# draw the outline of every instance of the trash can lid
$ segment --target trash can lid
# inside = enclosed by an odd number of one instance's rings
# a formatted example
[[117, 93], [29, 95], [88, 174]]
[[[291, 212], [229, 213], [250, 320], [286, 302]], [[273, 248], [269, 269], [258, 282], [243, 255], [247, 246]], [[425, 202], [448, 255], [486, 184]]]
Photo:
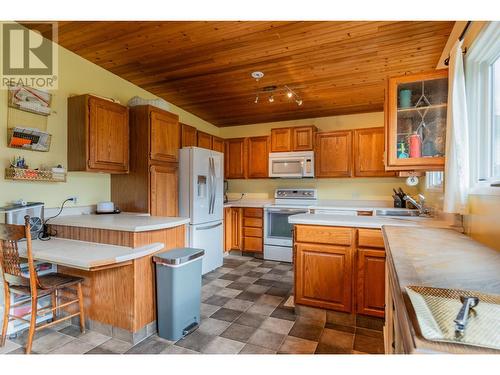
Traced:
[[178, 248], [157, 254], [152, 258], [155, 263], [166, 265], [177, 265], [182, 264], [195, 259], [202, 257], [204, 254], [204, 250], [196, 248]]

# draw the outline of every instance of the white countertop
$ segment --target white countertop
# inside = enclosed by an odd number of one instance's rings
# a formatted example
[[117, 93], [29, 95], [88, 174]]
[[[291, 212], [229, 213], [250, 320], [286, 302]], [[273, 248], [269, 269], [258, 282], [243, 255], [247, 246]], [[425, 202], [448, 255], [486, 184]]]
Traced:
[[342, 215], [320, 214], [297, 214], [289, 217], [289, 223], [294, 224], [316, 225], [354, 227], [367, 228], [381, 228], [385, 225], [404, 226], [420, 226], [442, 228], [452, 228], [453, 224], [448, 221], [431, 218], [419, 217], [392, 217], [370, 216], [350, 216]]
[[49, 221], [49, 224], [65, 226], [91, 228], [133, 232], [140, 232], [157, 230], [175, 227], [189, 223], [189, 218], [179, 217], [170, 217], [150, 216], [146, 214], [138, 214], [122, 213], [118, 214], [99, 215], [91, 214], [60, 216]]
[[[143, 257], [159, 251], [165, 247], [163, 243], [154, 243], [135, 248], [73, 240], [67, 239], [52, 238], [48, 241], [32, 240], [32, 249], [34, 259], [79, 269], [88, 270], [92, 268], [114, 264], [123, 262]], [[26, 256], [26, 242], [19, 242], [19, 247], [20, 255]]]
[[242, 207], [261, 208], [274, 203], [274, 199], [241, 199], [239, 200], [229, 201], [224, 203], [224, 208], [231, 207]]
[[[307, 209], [336, 210], [371, 211], [377, 209], [394, 209], [393, 206], [392, 201], [376, 200], [317, 200], [317, 201], [303, 207]], [[245, 198], [239, 200], [229, 201], [224, 204], [224, 207], [248, 207], [263, 208], [274, 204], [274, 199], [257, 199]], [[290, 205], [293, 205], [293, 200], [290, 200]]]

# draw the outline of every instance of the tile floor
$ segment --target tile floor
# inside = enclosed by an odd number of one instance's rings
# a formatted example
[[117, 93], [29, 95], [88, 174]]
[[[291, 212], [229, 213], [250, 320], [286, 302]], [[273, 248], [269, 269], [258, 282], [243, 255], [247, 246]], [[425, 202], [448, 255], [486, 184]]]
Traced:
[[[154, 335], [134, 346], [127, 343], [90, 330], [82, 335], [77, 327], [70, 325], [40, 331], [34, 338], [33, 353], [76, 354], [227, 354], [274, 354], [278, 353], [309, 354], [344, 354], [383, 353], [383, 341], [380, 321], [361, 317], [357, 322], [358, 328], [343, 324], [340, 318], [335, 324], [295, 315], [293, 307], [287, 307], [285, 303], [292, 292], [293, 282], [292, 265], [285, 263], [259, 260], [254, 258], [230, 255], [225, 257], [223, 266], [203, 277], [201, 313], [201, 325], [195, 332], [176, 342], [169, 341]], [[16, 354], [24, 353], [26, 333], [12, 340], [7, 340], [6, 346], [0, 349], [0, 353]]]

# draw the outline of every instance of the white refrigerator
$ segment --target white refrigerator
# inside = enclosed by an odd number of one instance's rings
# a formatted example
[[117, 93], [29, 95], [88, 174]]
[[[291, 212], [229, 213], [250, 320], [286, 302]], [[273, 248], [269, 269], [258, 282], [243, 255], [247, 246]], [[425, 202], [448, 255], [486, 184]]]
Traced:
[[180, 150], [179, 208], [180, 216], [189, 217], [190, 219], [188, 234], [189, 247], [205, 249], [205, 253], [202, 263], [202, 275], [207, 273], [223, 265], [223, 177], [224, 155], [219, 152], [197, 147], [187, 147]]

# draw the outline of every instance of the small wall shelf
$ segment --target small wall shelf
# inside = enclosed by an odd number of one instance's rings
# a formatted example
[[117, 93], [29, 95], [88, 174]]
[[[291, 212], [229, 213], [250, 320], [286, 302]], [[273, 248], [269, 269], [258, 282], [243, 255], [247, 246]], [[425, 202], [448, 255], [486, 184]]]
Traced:
[[39, 182], [66, 182], [66, 173], [56, 173], [49, 170], [40, 170], [30, 169], [14, 168], [10, 167], [5, 169], [5, 180], [17, 180]]

